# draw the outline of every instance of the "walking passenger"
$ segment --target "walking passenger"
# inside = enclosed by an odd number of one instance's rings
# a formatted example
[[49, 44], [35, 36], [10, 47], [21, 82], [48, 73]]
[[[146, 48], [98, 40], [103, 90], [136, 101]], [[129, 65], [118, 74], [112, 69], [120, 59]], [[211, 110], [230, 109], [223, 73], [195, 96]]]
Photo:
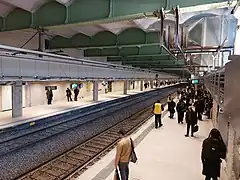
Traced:
[[71, 101], [72, 101], [72, 96], [71, 98], [72, 94], [72, 93], [70, 89], [68, 88], [67, 87], [66, 94], [68, 102]]
[[205, 180], [218, 180], [218, 177], [220, 177], [220, 173], [221, 165], [222, 160], [220, 159], [225, 159], [226, 157], [226, 153], [227, 149], [222, 139], [220, 132], [216, 129], [215, 128], [211, 130], [211, 131], [208, 138], [204, 140], [202, 147], [202, 153], [201, 157], [203, 166], [203, 169], [202, 174], [206, 176]]
[[53, 94], [52, 89], [50, 88], [48, 88], [46, 94], [48, 102], [48, 105], [51, 105], [52, 104]]
[[163, 106], [158, 99], [157, 101], [153, 106], [153, 112], [155, 116], [155, 126], [156, 130], [157, 128], [162, 126], [163, 125], [161, 119], [162, 111], [164, 111], [164, 107]]
[[196, 112], [192, 109], [192, 106], [190, 106], [189, 105], [188, 110], [186, 113], [186, 117], [185, 117], [187, 125], [187, 132], [185, 136], [188, 137], [189, 135], [190, 127], [191, 129], [191, 135], [193, 138], [194, 134], [194, 127], [197, 123], [197, 116]]
[[[130, 143], [133, 143], [129, 137], [126, 134], [125, 130], [121, 129], [119, 132], [120, 135], [122, 136], [120, 141], [118, 143], [116, 148], [115, 165], [115, 169], [119, 168], [121, 179], [122, 180], [128, 180], [129, 176], [129, 167], [130, 157], [132, 150], [132, 144]], [[115, 173], [114, 179], [117, 179], [117, 175]], [[134, 148], [134, 145], [133, 146]]]
[[170, 114], [169, 118], [170, 116], [170, 119], [173, 119], [174, 116], [176, 103], [174, 102], [173, 97], [170, 102], [168, 104], [168, 109]]
[[178, 115], [178, 123], [182, 123], [183, 124], [184, 113], [186, 110], [186, 106], [182, 98], [181, 100], [180, 98], [179, 102], [178, 102], [176, 107]]

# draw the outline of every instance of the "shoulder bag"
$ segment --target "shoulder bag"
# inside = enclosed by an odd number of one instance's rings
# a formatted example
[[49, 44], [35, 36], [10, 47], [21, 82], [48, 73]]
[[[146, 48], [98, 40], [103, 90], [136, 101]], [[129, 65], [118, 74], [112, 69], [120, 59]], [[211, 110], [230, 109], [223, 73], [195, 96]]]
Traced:
[[130, 162], [136, 163], [137, 162], [137, 158], [134, 148], [133, 141], [130, 137], [131, 145], [131, 151], [130, 158]]

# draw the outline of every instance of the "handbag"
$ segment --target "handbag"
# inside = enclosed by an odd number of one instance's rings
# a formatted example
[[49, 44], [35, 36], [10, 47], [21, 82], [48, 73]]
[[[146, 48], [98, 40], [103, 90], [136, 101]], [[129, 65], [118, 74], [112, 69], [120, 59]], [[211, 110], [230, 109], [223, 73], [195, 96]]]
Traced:
[[134, 148], [133, 142], [131, 138], [130, 137], [131, 145], [131, 150], [132, 148], [130, 156], [130, 162], [136, 163], [138, 159], [137, 158]]
[[197, 132], [199, 130], [199, 126], [197, 125], [195, 125], [193, 129], [193, 132]]

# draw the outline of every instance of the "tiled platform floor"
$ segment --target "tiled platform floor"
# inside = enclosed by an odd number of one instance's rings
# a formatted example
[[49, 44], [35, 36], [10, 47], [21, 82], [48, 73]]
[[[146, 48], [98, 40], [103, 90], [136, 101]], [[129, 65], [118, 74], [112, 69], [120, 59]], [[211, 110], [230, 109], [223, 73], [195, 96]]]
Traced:
[[[212, 127], [212, 124], [210, 120], [199, 121], [200, 130], [196, 133], [194, 138], [191, 137], [187, 138], [184, 136], [186, 132], [186, 124], [181, 125], [177, 123], [177, 118], [173, 119], [169, 119], [168, 114], [164, 116], [163, 121], [164, 126], [159, 129], [155, 129], [153, 123], [155, 118], [151, 118], [139, 131], [132, 135], [132, 137], [136, 143], [136, 152], [139, 160], [137, 164], [130, 163], [130, 180], [202, 180], [205, 178], [201, 173], [202, 169], [201, 158], [200, 159], [202, 142], [208, 135]], [[77, 180], [113, 180], [113, 161], [115, 154], [115, 148], [94, 165], [77, 178]], [[224, 179], [222, 175], [222, 179]]]

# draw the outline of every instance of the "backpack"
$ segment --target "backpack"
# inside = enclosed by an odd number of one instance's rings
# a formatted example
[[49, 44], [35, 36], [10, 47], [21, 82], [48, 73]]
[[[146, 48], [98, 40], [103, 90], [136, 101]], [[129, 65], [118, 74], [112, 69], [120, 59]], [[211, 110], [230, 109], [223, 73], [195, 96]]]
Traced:
[[220, 143], [216, 140], [208, 140], [205, 145], [203, 155], [204, 155], [204, 159], [205, 159], [209, 162], [216, 162], [220, 161], [221, 155], [221, 147]]

